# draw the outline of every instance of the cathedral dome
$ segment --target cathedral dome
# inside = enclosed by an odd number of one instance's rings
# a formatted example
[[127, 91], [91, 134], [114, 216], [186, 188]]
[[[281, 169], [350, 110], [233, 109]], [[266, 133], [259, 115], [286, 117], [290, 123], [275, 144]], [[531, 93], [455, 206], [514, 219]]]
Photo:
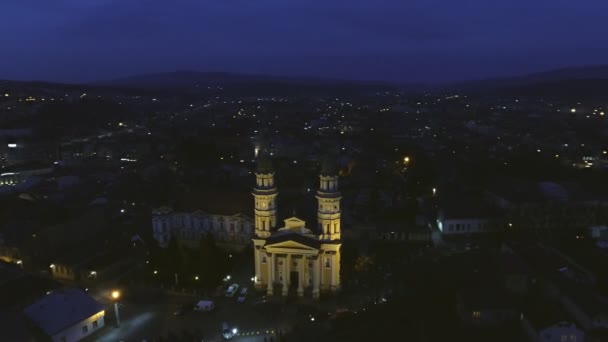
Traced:
[[324, 176], [334, 176], [338, 175], [338, 173], [339, 169], [335, 158], [331, 156], [328, 155], [323, 158], [321, 166], [321, 175]]
[[256, 173], [261, 174], [266, 174], [273, 173], [274, 171], [271, 159], [265, 154], [261, 154], [257, 161], [256, 169]]

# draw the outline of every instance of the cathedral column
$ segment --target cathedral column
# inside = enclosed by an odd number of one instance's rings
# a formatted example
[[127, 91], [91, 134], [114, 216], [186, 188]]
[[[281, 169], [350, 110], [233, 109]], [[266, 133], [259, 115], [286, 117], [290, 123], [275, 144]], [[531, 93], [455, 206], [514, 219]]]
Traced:
[[291, 259], [290, 254], [286, 254], [283, 264], [283, 282], [282, 293], [283, 297], [288, 295], [289, 285], [288, 283], [289, 279], [289, 271]]
[[299, 261], [298, 281], [299, 283], [297, 292], [298, 296], [303, 296], [304, 292], [303, 285], [304, 287], [305, 275], [305, 265], [306, 259], [304, 255], [301, 255]]
[[273, 294], [273, 289], [274, 277], [273, 275], [274, 271], [274, 267], [275, 253], [273, 253], [268, 259], [267, 257], [268, 266], [267, 279], [267, 295], [272, 296]]
[[258, 290], [262, 280], [261, 274], [260, 253], [261, 253], [260, 249], [256, 246], [254, 246], [255, 250], [254, 253], [255, 273], [255, 279], [254, 285]]
[[340, 257], [339, 253], [333, 253], [331, 259], [332, 259], [331, 264], [331, 276], [332, 274], [331, 287], [332, 291], [333, 291], [337, 290], [340, 286], [339, 278], [340, 264]]
[[313, 290], [312, 292], [313, 298], [318, 299], [319, 297], [319, 289], [321, 281], [320, 276], [320, 272], [321, 260], [322, 260], [321, 256], [318, 256], [316, 260], [313, 263]]

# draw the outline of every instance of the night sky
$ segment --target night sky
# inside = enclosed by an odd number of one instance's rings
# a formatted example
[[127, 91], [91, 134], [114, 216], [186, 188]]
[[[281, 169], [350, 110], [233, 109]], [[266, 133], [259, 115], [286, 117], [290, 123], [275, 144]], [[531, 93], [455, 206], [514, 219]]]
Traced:
[[38, 80], [80, 82], [107, 79], [143, 73], [181, 70], [220, 71], [313, 76], [331, 78], [384, 80], [410, 82], [434, 82], [519, 74], [561, 67], [608, 63], [608, 0], [391, 0], [343, 1], [319, 0], [0, 0], [0, 79]]

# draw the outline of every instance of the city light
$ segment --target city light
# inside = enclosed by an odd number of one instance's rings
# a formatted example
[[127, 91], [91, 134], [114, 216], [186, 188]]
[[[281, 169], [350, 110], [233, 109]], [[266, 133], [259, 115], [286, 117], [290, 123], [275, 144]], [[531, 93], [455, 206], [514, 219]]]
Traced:
[[572, 108], [571, 111], [571, 113], [576, 113], [576, 109], [574, 108]]
[[119, 299], [121, 294], [120, 291], [116, 290], [113, 290], [111, 294], [112, 298], [115, 300]]
[[194, 278], [195, 280], [199, 280], [199, 276], [195, 276]]
[[16, 148], [17, 146], [17, 144], [13, 143], [9, 143], [8, 146], [10, 148]]
[[49, 267], [52, 269], [56, 268], [55, 267], [54, 263], [53, 265], [52, 263]]
[[156, 275], [158, 272], [157, 270], [154, 270], [153, 273], [154, 274]]

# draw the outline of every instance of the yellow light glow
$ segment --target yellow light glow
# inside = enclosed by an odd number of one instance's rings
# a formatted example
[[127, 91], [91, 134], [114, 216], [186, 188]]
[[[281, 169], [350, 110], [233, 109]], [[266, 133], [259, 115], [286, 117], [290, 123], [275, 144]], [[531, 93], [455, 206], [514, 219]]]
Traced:
[[116, 290], [112, 291], [111, 295], [114, 300], [115, 298], [115, 300], [119, 298], [121, 294], [120, 291]]
[[571, 111], [572, 113], [576, 113], [576, 109], [574, 108], [572, 108]]
[[404, 157], [403, 161], [406, 165], [407, 164], [410, 162], [410, 157], [406, 156], [407, 157]]

